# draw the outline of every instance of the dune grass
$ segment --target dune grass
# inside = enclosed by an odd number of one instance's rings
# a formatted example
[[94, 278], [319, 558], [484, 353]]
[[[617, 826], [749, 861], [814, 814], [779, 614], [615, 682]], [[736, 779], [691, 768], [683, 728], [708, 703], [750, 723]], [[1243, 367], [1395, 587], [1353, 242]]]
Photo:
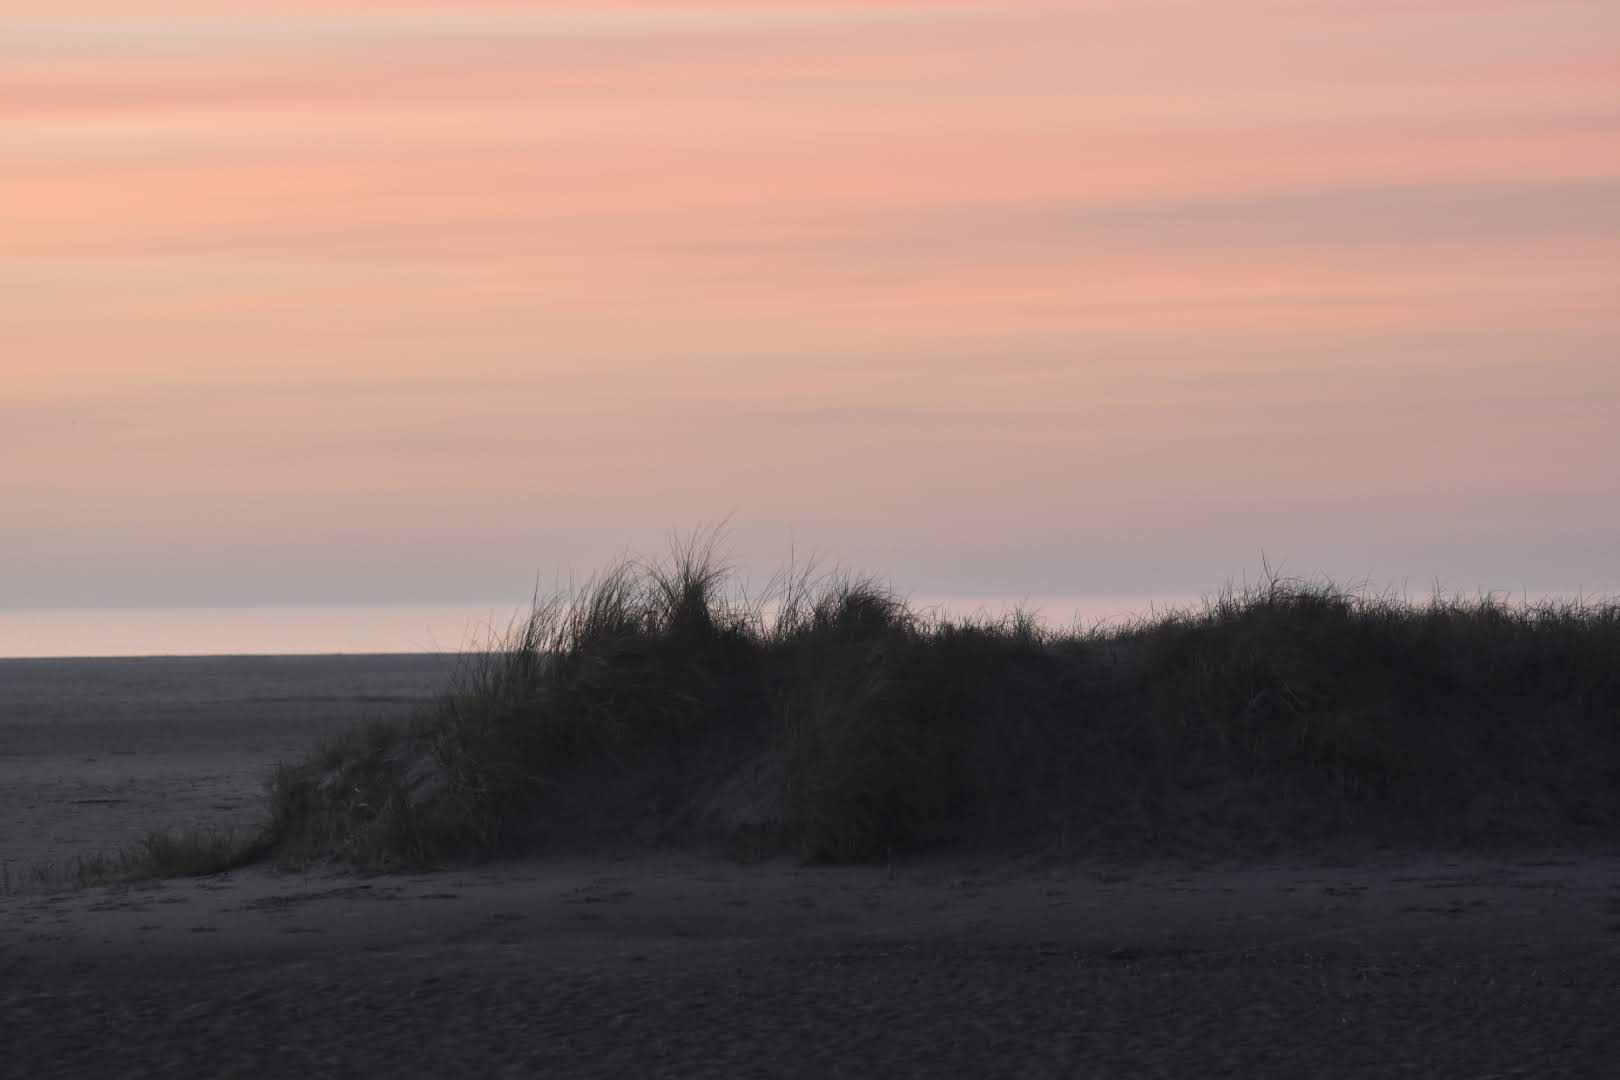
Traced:
[[272, 846], [263, 830], [229, 829], [196, 829], [150, 833], [137, 843], [114, 851], [80, 855], [69, 861], [38, 860], [24, 865], [0, 860], [0, 897], [16, 893], [88, 888], [101, 885], [128, 884], [167, 878], [206, 876], [246, 867], [271, 855]]
[[[1196, 609], [1166, 613], [1122, 626], [1051, 631], [1022, 611], [1004, 619], [950, 620], [915, 610], [879, 581], [789, 570], [751, 599], [716, 552], [712, 535], [657, 562], [623, 561], [572, 593], [543, 599], [502, 638], [473, 651], [436, 705], [409, 724], [360, 728], [274, 776], [268, 838], [283, 861], [335, 857], [370, 867], [433, 865], [513, 851], [749, 831], [753, 849], [792, 851], [814, 860], [864, 860], [956, 845], [1061, 847], [1064, 851], [1273, 850], [1343, 842], [1437, 844], [1591, 843], [1620, 839], [1620, 604], [1610, 601], [1514, 606], [1494, 597], [1419, 603], [1269, 574], [1259, 585], [1228, 589]], [[726, 812], [739, 799], [756, 808], [748, 821]]]
[[135, 845], [108, 856], [91, 856], [77, 859], [73, 873], [75, 884], [83, 886], [119, 881], [125, 882], [164, 878], [203, 876], [241, 868], [269, 854], [270, 846], [260, 830], [221, 829], [154, 832]]

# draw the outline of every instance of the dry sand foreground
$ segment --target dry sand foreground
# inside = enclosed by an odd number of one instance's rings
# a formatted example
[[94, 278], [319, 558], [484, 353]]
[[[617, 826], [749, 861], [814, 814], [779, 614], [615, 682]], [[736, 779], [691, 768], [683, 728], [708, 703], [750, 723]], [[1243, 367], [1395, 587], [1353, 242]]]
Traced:
[[6, 1076], [289, 1075], [1139, 1076], [1612, 1077], [1620, 1066], [1620, 855], [1543, 858], [1386, 857], [1353, 865], [1194, 866], [931, 862], [894, 868], [806, 868], [783, 862], [749, 867], [669, 854], [551, 861], [402, 876], [239, 874], [76, 893], [0, 897], [0, 1073]]

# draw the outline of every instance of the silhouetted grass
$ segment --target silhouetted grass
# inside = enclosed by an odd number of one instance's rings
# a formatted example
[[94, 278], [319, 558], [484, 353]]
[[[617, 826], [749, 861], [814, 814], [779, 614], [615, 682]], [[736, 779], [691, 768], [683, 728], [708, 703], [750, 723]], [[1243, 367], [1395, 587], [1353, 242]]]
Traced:
[[147, 834], [142, 840], [117, 851], [80, 855], [69, 861], [38, 860], [24, 866], [0, 863], [0, 896], [22, 891], [43, 891], [140, 882], [154, 879], [211, 875], [247, 866], [270, 855], [273, 846], [262, 830], [224, 829], [194, 829]]
[[1272, 575], [1258, 586], [1229, 589], [1202, 606], [1111, 628], [1051, 632], [1025, 612], [1000, 621], [931, 618], [873, 580], [788, 571], [752, 600], [739, 591], [709, 537], [658, 563], [622, 562], [572, 595], [544, 599], [504, 637], [472, 652], [436, 706], [412, 724], [359, 730], [275, 775], [270, 833], [283, 860], [336, 856], [368, 866], [426, 865], [508, 851], [749, 833], [753, 847], [788, 848], [813, 859], [858, 860], [951, 845], [1043, 846], [1082, 851], [1259, 850], [1347, 842], [1453, 844], [1604, 842], [1620, 838], [1620, 605], [1612, 601], [1513, 606], [1491, 597], [1420, 604]]
[[268, 854], [269, 846], [262, 832], [234, 829], [152, 833], [132, 849], [127, 850], [108, 863], [99, 863], [94, 860], [81, 862], [79, 869], [80, 883], [89, 883], [109, 877], [126, 880], [137, 879], [204, 876], [240, 868]]

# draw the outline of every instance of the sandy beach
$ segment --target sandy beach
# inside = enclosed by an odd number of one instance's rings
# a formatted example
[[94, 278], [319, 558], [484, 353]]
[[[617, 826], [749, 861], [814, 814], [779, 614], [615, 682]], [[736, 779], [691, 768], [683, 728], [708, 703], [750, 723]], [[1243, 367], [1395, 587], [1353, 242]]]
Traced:
[[[0, 1075], [11, 1077], [276, 1076], [829, 1076], [836, 1075], [1601, 1077], [1620, 1055], [1620, 854], [1610, 852], [1402, 853], [1261, 863], [932, 858], [881, 866], [809, 867], [784, 858], [750, 866], [681, 852], [640, 850], [393, 875], [248, 870], [210, 877], [74, 890], [16, 875], [0, 901]], [[106, 850], [151, 828], [252, 820], [262, 808], [261, 772], [360, 717], [404, 713], [438, 684], [442, 660], [375, 659], [41, 662], [4, 665], [3, 849], [11, 866]]]
[[0, 900], [0, 1007], [9, 1027], [0, 1072], [7, 1076], [302, 1075], [720, 1076], [945, 1075], [1048, 1076], [1603, 1077], [1620, 1054], [1620, 860], [1613, 856], [1505, 859], [1394, 856], [1345, 865], [1300, 862], [1244, 866], [917, 862], [893, 868], [807, 868], [783, 861], [747, 867], [666, 853], [511, 864], [431, 874], [383, 876], [248, 874]]
[[42, 866], [65, 872], [79, 859], [107, 853], [157, 830], [258, 824], [266, 811], [265, 779], [277, 762], [299, 760], [321, 740], [367, 718], [403, 718], [441, 689], [453, 658], [432, 654], [347, 657], [166, 657], [152, 658], [0, 660], [0, 862], [18, 884]]

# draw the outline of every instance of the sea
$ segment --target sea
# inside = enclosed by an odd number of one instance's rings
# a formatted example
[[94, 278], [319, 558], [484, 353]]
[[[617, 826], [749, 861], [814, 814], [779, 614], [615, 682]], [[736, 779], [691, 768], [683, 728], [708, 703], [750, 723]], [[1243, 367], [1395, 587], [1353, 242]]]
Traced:
[[[69, 609], [0, 609], [0, 658], [187, 656], [284, 656], [455, 653], [478, 650], [503, 634], [529, 610], [519, 603], [468, 603], [164, 608]], [[1104, 624], [1200, 602], [1197, 596], [1088, 595], [1031, 597], [909, 596], [916, 610], [956, 616], [982, 614], [994, 617], [1020, 608], [1035, 612], [1052, 628]]]

